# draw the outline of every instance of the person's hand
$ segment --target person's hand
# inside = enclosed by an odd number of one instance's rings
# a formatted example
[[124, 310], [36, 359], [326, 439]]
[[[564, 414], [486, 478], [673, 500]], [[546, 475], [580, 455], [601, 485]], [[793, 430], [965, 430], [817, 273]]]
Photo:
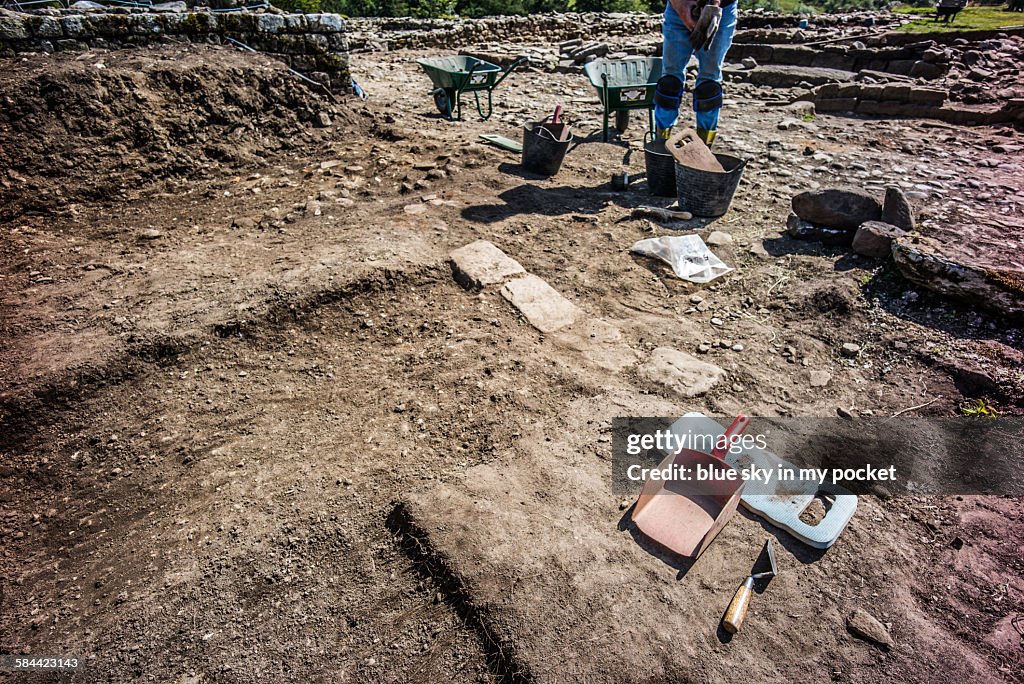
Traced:
[[692, 30], [690, 34], [690, 41], [691, 45], [695, 50], [708, 49], [713, 41], [721, 24], [722, 14], [721, 6], [710, 4], [706, 4], [702, 10], [696, 25]]
[[699, 16], [698, 0], [668, 0], [671, 6], [681, 20], [688, 31], [692, 31], [695, 26]]

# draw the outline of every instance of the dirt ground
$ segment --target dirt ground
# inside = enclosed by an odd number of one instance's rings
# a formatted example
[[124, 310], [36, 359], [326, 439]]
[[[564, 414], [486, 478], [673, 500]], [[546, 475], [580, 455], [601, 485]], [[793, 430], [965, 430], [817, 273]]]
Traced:
[[[412, 51], [354, 56], [353, 73], [370, 97], [329, 103], [270, 60], [217, 47], [169, 47], [143, 51], [18, 58], [0, 68], [0, 218], [4, 237], [0, 244], [0, 653], [87, 656], [88, 668], [73, 681], [251, 682], [256, 681], [632, 681], [933, 681], [954, 676], [987, 682], [1023, 681], [1024, 504], [1002, 497], [863, 497], [853, 525], [827, 554], [812, 554], [777, 529], [789, 576], [758, 597], [745, 641], [714, 638], [719, 614], [744, 572], [767, 528], [744, 514], [682, 581], [656, 563], [631, 578], [622, 558], [644, 563], [641, 547], [609, 559], [596, 551], [634, 543], [619, 526], [621, 497], [607, 496], [607, 420], [647, 412], [780, 416], [895, 415], [950, 416], [979, 399], [1007, 415], [1024, 414], [1024, 339], [1020, 325], [907, 285], [889, 267], [845, 251], [784, 237], [790, 197], [799, 190], [836, 184], [901, 185], [913, 196], [925, 231], [976, 230], [1018, 248], [1023, 240], [1021, 161], [991, 149], [1020, 131], [821, 115], [805, 121], [778, 107], [788, 93], [730, 86], [719, 146], [752, 157], [731, 211], [720, 219], [663, 226], [631, 213], [651, 201], [641, 180], [624, 193], [611, 190], [612, 173], [644, 170], [638, 119], [618, 143], [600, 143], [597, 98], [581, 75], [515, 73], [496, 91], [494, 119], [448, 122], [437, 116]], [[593, 316], [612, 322], [638, 356], [667, 345], [693, 354], [702, 343], [729, 378], [704, 397], [684, 401], [629, 368], [618, 374], [586, 363], [531, 327], [496, 292], [469, 293], [452, 280], [448, 252], [482, 237], [492, 242]], [[642, 633], [585, 643], [577, 637], [616, 603], [605, 564], [621, 582], [642, 581], [667, 605], [687, 604], [656, 643], [681, 650], [651, 666], [634, 656], [650, 646]], [[735, 271], [703, 288], [677, 279], [665, 267], [627, 253], [635, 240], [675, 230], [725, 231], [734, 241], [715, 250]], [[580, 480], [566, 519], [543, 509], [534, 479], [525, 512], [478, 498], [502, 488], [477, 477], [504, 464], [528, 474], [541, 454], [565, 456]], [[581, 140], [552, 180], [523, 173], [517, 155], [480, 143], [481, 132], [518, 138], [521, 122], [545, 115], [560, 101]], [[417, 518], [441, 497], [488, 506], [493, 528], [422, 529]], [[886, 624], [897, 645], [887, 652], [850, 636], [842, 619], [860, 606]], [[583, 569], [596, 573], [592, 588], [558, 581]], [[572, 511], [605, 527], [574, 529]], [[811, 369], [830, 373], [826, 387], [810, 386]], [[846, 341], [863, 347], [856, 359], [839, 353]], [[613, 614], [628, 628], [629, 605]], [[537, 629], [543, 615], [564, 620]]]

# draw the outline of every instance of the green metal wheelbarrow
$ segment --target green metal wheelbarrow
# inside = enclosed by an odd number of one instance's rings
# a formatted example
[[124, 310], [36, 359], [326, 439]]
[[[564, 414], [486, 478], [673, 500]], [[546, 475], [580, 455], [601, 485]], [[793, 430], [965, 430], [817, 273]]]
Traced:
[[[524, 56], [517, 59], [503, 72], [499, 66], [478, 58], [464, 55], [418, 59], [417, 62], [430, 78], [435, 88], [431, 93], [438, 110], [451, 121], [453, 117], [461, 120], [461, 95], [465, 92], [473, 92], [477, 110], [482, 119], [488, 120], [493, 112], [492, 91], [517, 67], [529, 61], [529, 57]], [[484, 113], [480, 98], [480, 91], [487, 91], [487, 113]]]
[[603, 121], [603, 141], [607, 142], [609, 138], [609, 119], [612, 112], [616, 114], [616, 128], [621, 133], [627, 129], [630, 111], [636, 109], [648, 109], [649, 129], [654, 131], [653, 110], [653, 98], [657, 82], [662, 75], [662, 59], [657, 57], [620, 60], [596, 60], [583, 67], [592, 85], [597, 89], [600, 101], [604, 108]]

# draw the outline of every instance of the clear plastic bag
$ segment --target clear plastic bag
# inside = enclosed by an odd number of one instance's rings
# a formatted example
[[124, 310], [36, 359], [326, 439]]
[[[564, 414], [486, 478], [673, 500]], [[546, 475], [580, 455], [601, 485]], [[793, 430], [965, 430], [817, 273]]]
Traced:
[[706, 283], [733, 270], [712, 253], [698, 234], [677, 236], [666, 236], [645, 239], [637, 242], [629, 250], [634, 253], [660, 259], [669, 264], [676, 275], [685, 280], [697, 283]]

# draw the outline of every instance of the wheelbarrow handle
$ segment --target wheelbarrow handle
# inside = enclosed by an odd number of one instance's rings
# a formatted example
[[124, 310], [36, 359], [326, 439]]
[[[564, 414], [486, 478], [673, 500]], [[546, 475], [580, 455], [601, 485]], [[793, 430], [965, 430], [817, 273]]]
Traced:
[[523, 55], [513, 61], [501, 76], [497, 79], [492, 87], [492, 89], [497, 87], [501, 82], [517, 68], [523, 64], [531, 62], [529, 56]]
[[718, 459], [724, 459], [724, 457], [733, 444], [750, 424], [750, 417], [740, 413], [730, 425], [723, 435], [724, 439], [720, 445], [716, 446], [711, 455]]

